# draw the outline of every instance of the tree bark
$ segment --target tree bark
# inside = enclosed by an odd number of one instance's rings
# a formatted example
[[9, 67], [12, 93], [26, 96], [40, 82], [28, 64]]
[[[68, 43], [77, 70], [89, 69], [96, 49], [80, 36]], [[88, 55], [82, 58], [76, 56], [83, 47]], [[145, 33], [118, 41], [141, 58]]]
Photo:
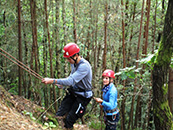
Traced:
[[103, 59], [103, 70], [107, 69], [106, 68], [106, 60], [107, 46], [107, 24], [108, 10], [108, 5], [107, 0], [106, 1], [105, 5], [105, 9], [104, 22], [104, 46]]
[[156, 0], [155, 10], [155, 14], [153, 19], [154, 21], [154, 26], [153, 37], [153, 41], [152, 50], [152, 54], [154, 54], [155, 41], [155, 37], [156, 27], [156, 23], [157, 11], [157, 7], [158, 1]]
[[[48, 73], [47, 70], [48, 66], [47, 68], [48, 64], [47, 66], [48, 62], [47, 63], [48, 59], [48, 51], [47, 47], [48, 49], [47, 42], [47, 35], [46, 26], [46, 22], [44, 22], [43, 27], [43, 33], [44, 31], [43, 36], [43, 62], [44, 68], [43, 66], [44, 70], [44, 77], [45, 77], [49, 76], [46, 74]], [[45, 86], [44, 87], [43, 92], [44, 90], [44, 98], [45, 108], [49, 108], [48, 107], [50, 103], [50, 101], [49, 98], [50, 100], [49, 95], [49, 88]], [[46, 13], [44, 10], [43, 15], [43, 17], [47, 18], [46, 17]]]
[[153, 102], [154, 120], [155, 128], [158, 130], [171, 130], [173, 129], [173, 125], [172, 116], [168, 102], [168, 97], [167, 99], [168, 93], [168, 87], [167, 83], [169, 66], [171, 61], [171, 57], [173, 52], [173, 1], [171, 0], [169, 0], [168, 5], [167, 13], [166, 13], [162, 40], [161, 39], [160, 45], [154, 66], [153, 71], [153, 82], [152, 86], [153, 92]]
[[[52, 52], [53, 41], [51, 45], [50, 38], [49, 26], [48, 17], [47, 4], [47, 0], [44, 0], [45, 13], [46, 19], [46, 29], [48, 41], [49, 52], [50, 62], [50, 77], [53, 78], [54, 76], [53, 69], [52, 54], [53, 50]], [[51, 94], [50, 99], [51, 103], [53, 101], [55, 108], [56, 111], [57, 109], [57, 102], [55, 102], [56, 100], [56, 92], [55, 87], [53, 84], [53, 88], [50, 89], [50, 96]]]
[[[127, 67], [126, 66], [126, 56], [125, 41], [125, 30], [124, 15], [123, 4], [124, 6], [123, 1], [124, 0], [121, 0], [121, 6], [122, 10], [121, 8], [122, 23], [122, 41], [123, 55], [123, 68]], [[121, 104], [121, 130], [125, 130], [125, 106], [126, 96], [124, 96], [122, 101]], [[123, 94], [125, 92], [125, 88], [126, 80], [123, 80], [123, 87], [124, 85], [123, 90]]]
[[[18, 44], [19, 42], [18, 46], [19, 50], [18, 53], [19, 57], [19, 61], [23, 62], [22, 61], [22, 47], [21, 32], [21, 7], [20, 0], [18, 0]], [[22, 69], [19, 67], [18, 66], [19, 70], [19, 74], [18, 72], [19, 76], [19, 93], [18, 91], [19, 96], [22, 96]]]
[[90, 12], [89, 10], [90, 14], [89, 12], [90, 16], [90, 24], [89, 24], [87, 37], [86, 44], [87, 52], [86, 61], [87, 59], [90, 63], [90, 53], [91, 39], [91, 34], [92, 30], [91, 32], [92, 18], [92, 1], [90, 0]]
[[[24, 44], [24, 51], [25, 49], [24, 63], [27, 67], [28, 65], [28, 52], [27, 39], [26, 41], [27, 37], [26, 39], [27, 34], [26, 36], [25, 24], [23, 22], [22, 26], [23, 24], [22, 28], [23, 30]], [[25, 73], [27, 72], [23, 73], [23, 82], [24, 80], [23, 84], [24, 90], [24, 95], [26, 99], [27, 97], [27, 92], [29, 91], [27, 82], [28, 80], [27, 76], [29, 76], [29, 73]]]
[[[3, 85], [7, 85], [8, 84], [7, 79], [8, 79], [7, 70], [7, 59], [3, 59], [2, 61], [1, 59], [1, 64], [0, 62], [1, 66], [4, 66], [2, 67], [3, 73], [3, 82], [4, 80]], [[3, 44], [7, 44], [7, 24], [6, 20], [7, 22], [6, 17], [6, 9], [3, 14], [3, 23], [5, 31], [3, 37], [4, 37], [4, 41], [1, 43], [0, 44], [1, 47]], [[2, 59], [2, 58], [3, 56], [0, 57]]]
[[173, 69], [171, 68], [169, 68], [169, 78], [168, 91], [168, 97], [170, 109], [173, 115]]
[[[136, 88], [137, 82], [137, 78], [135, 78], [134, 87], [132, 99], [131, 107], [129, 117], [128, 129], [132, 128], [130, 129], [132, 129], [133, 125], [133, 118], [134, 104], [135, 98]], [[141, 14], [140, 29], [138, 43], [137, 51], [136, 60], [140, 59], [139, 58], [139, 49], [140, 43], [141, 31], [142, 27], [143, 13], [143, 8], [144, 4], [143, 3], [142, 8]], [[135, 1], [134, 6], [133, 21], [134, 22], [135, 15], [136, 13], [135, 14], [136, 6], [137, 3]], [[132, 32], [133, 34], [133, 26], [131, 30], [130, 42], [130, 44], [133, 36]], [[136, 69], [138, 69], [138, 62], [136, 62]], [[128, 56], [130, 57], [130, 50], [129, 51], [129, 55]], [[130, 61], [130, 58], [129, 59], [128, 57], [128, 61]], [[130, 49], [130, 47], [128, 48]]]
[[[98, 48], [98, 41], [97, 37], [98, 33], [98, 14], [97, 13], [98, 11], [96, 7], [95, 14], [96, 14], [95, 19], [94, 26], [95, 24], [95, 33], [94, 31], [95, 35], [95, 38], [94, 36], [95, 42], [95, 46], [93, 48], [94, 50], [93, 51], [94, 55], [93, 53], [94, 57], [94, 64], [93, 77], [92, 75], [93, 79], [92, 80], [93, 84], [96, 84], [97, 80], [96, 79], [96, 75], [98, 78], [97, 73], [97, 69], [98, 71], [97, 64], [98, 64], [97, 59], [99, 58], [97, 54]], [[93, 86], [94, 88], [97, 86]]]
[[75, 0], [73, 0], [73, 30], [74, 40], [77, 45], [77, 37], [76, 24], [76, 5]]
[[[149, 26], [150, 10], [150, 5], [151, 1], [149, 0], [147, 0], [146, 3], [146, 11], [145, 15], [147, 19], [146, 19], [144, 27], [144, 31], [143, 36], [144, 40], [143, 44], [143, 48], [142, 52], [144, 56], [143, 57], [143, 58], [146, 57], [147, 53], [148, 43], [148, 34]], [[142, 111], [141, 107], [142, 103], [141, 100], [141, 96], [143, 89], [143, 87], [142, 89], [140, 84], [140, 92], [138, 96], [137, 103], [136, 111], [135, 122], [135, 127], [141, 127], [141, 119]], [[143, 72], [142, 70], [141, 75], [143, 75], [145, 69], [145, 65], [144, 64], [142, 68]], [[138, 126], [136, 125], [138, 124]], [[141, 77], [142, 79], [142, 76]]]
[[[55, 36], [56, 34], [55, 38], [57, 42], [56, 47], [56, 68], [57, 74], [55, 76], [58, 78], [62, 77], [61, 76], [61, 67], [60, 54], [61, 50], [60, 43], [60, 32], [59, 34], [60, 28], [59, 29], [60, 20], [59, 18], [60, 12], [59, 13], [60, 9], [59, 11], [60, 4], [59, 0], [56, 0], [56, 20], [57, 26], [55, 28], [56, 32], [55, 30]], [[62, 89], [58, 89], [58, 97], [59, 97], [63, 94], [63, 90]], [[60, 106], [61, 100], [58, 101], [58, 106]]]
[[[67, 44], [66, 41], [67, 36], [67, 32], [66, 29], [67, 31], [66, 26], [66, 5], [65, 0], [62, 0], [62, 20], [63, 26], [62, 24], [63, 28], [63, 33], [64, 37], [63, 35], [63, 40], [60, 42], [62, 43], [64, 44], [62, 45]], [[65, 60], [64, 68], [64, 72], [63, 73], [65, 77], [67, 77], [69, 73], [68, 66], [68, 62], [69, 61]]]
[[[37, 36], [37, 27], [36, 12], [36, 2], [35, 0], [31, 0], [30, 3], [31, 17], [32, 33], [32, 40], [33, 40], [31, 56], [31, 69], [34, 70], [33, 67], [33, 57], [35, 61], [35, 72], [38, 73], [38, 54], [37, 50], [38, 51]], [[41, 97], [39, 93], [40, 91], [37, 83], [38, 83], [35, 79], [34, 97], [36, 102], [40, 105], [41, 105]], [[30, 81], [30, 86], [32, 86], [31, 83]], [[27, 96], [29, 97], [32, 95]]]

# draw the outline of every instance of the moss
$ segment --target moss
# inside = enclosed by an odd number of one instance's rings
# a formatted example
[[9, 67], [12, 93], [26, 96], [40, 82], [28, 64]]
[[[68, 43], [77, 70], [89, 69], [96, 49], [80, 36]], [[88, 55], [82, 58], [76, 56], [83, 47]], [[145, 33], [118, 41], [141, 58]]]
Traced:
[[168, 84], [164, 84], [162, 88], [163, 92], [164, 97], [166, 94], [167, 96], [168, 90]]
[[[155, 106], [154, 112], [159, 120], [160, 123], [163, 123], [160, 125], [171, 126], [172, 129], [173, 126], [173, 122], [171, 118], [172, 118], [172, 114], [169, 107], [168, 100], [166, 99], [167, 100], [162, 100], [161, 102], [157, 104], [159, 106]], [[162, 87], [163, 92], [163, 96], [164, 98], [167, 94], [168, 90], [168, 84], [164, 84]], [[165, 116], [167, 117], [167, 121], [165, 121]], [[162, 113], [166, 114], [165, 115], [164, 117]]]
[[[157, 60], [155, 60], [155, 64], [160, 65], [158, 66], [163, 66], [171, 61], [172, 51], [171, 53], [171, 48], [169, 48], [165, 49], [163, 44], [164, 42], [164, 41], [163, 39], [160, 43], [160, 45], [157, 56]], [[163, 54], [158, 54], [161, 53]]]
[[[164, 126], [162, 125], [167, 126], [171, 126], [169, 127], [173, 128], [173, 122], [171, 118], [172, 118], [172, 114], [169, 107], [168, 102], [168, 100], [167, 100], [163, 102], [159, 105], [161, 107], [155, 107], [155, 108], [154, 112], [159, 120], [160, 123], [163, 123], [160, 125]], [[163, 114], [160, 113], [165, 113], [165, 114], [168, 119], [165, 121], [165, 116], [164, 118]]]

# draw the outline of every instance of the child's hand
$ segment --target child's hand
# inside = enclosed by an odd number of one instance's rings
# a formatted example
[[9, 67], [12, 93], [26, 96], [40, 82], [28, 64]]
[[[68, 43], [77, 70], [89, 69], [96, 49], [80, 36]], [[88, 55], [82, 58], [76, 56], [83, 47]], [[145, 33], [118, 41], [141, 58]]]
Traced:
[[97, 98], [93, 97], [96, 102], [101, 103], [104, 101], [100, 98]]

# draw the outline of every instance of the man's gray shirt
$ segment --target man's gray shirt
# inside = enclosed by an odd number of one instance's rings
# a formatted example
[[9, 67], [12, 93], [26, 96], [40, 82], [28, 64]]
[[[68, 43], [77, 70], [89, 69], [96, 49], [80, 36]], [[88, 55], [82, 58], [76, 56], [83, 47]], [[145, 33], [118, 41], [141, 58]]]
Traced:
[[69, 77], [60, 79], [57, 79], [57, 84], [68, 86], [72, 86], [74, 88], [79, 88], [83, 90], [88, 91], [92, 89], [92, 71], [90, 63], [86, 60], [82, 58], [81, 59], [77, 65], [76, 63], [76, 67], [74, 64], [71, 64], [71, 73]]

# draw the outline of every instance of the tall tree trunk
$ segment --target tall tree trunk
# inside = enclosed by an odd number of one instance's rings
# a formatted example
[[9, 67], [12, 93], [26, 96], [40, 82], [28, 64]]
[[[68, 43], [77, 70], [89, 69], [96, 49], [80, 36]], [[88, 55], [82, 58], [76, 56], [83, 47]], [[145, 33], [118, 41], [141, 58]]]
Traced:
[[[48, 69], [47, 71], [48, 66], [47, 68], [48, 64], [47, 66], [48, 62], [47, 63], [48, 59], [48, 51], [47, 47], [48, 49], [47, 42], [47, 35], [46, 26], [46, 22], [44, 22], [43, 27], [43, 33], [44, 31], [43, 36], [43, 57], [44, 71], [44, 77], [45, 77], [49, 76], [47, 75], [48, 71], [47, 73]], [[44, 93], [44, 100], [45, 106], [47, 109], [50, 103], [50, 99], [49, 101], [50, 97], [49, 94], [50, 90], [49, 92], [50, 88], [45, 86], [44, 87], [44, 91], [43, 89]], [[46, 18], [46, 13], [44, 10], [43, 16]]]
[[[63, 34], [64, 36], [62, 41], [63, 45], [66, 44], [67, 44], [66, 41], [66, 36], [67, 38], [66, 34], [67, 30], [66, 32], [66, 12], [65, 8], [66, 10], [65, 6], [66, 8], [65, 0], [62, 0], [62, 16], [63, 26], [62, 24], [63, 28]], [[64, 74], [66, 78], [68, 75], [68, 64], [67, 60], [65, 60], [64, 69]]]
[[48, 40], [49, 53], [50, 59], [50, 77], [54, 78], [53, 77], [53, 71], [52, 58], [52, 49], [50, 41], [50, 37], [49, 28], [48, 18], [47, 7], [47, 0], [44, 1], [45, 6], [44, 4], [45, 8], [45, 12], [46, 20], [46, 29]]
[[77, 45], [77, 38], [76, 25], [76, 5], [75, 0], [73, 0], [73, 30], [74, 40]]
[[[34, 45], [34, 30], [33, 32], [34, 28], [33, 30], [34, 26], [33, 28], [34, 24], [33, 13], [33, 5], [34, 7], [33, 3], [34, 5], [33, 0], [31, 0], [30, 3], [30, 8], [31, 16], [31, 20], [32, 34], [33, 35], [32, 40], [33, 38], [32, 49], [31, 54], [30, 67], [33, 71], [34, 70], [33, 68], [33, 64], [34, 52], [34, 48], [35, 50]], [[29, 76], [29, 90], [30, 90], [32, 91], [28, 91], [28, 99], [30, 99], [32, 94], [33, 89], [32, 87], [32, 83], [31, 79], [32, 81], [31, 77], [31, 73]]]
[[[23, 30], [24, 44], [25, 54], [24, 59], [24, 63], [27, 67], [28, 65], [28, 49], [27, 42], [26, 38], [27, 40], [26, 36], [25, 25], [23, 22], [22, 26], [23, 24], [22, 28]], [[23, 80], [24, 94], [25, 98], [27, 98], [28, 85], [27, 81], [27, 77], [29, 73], [26, 73], [26, 71], [23, 75]]]
[[[152, 123], [151, 123], [153, 120], [152, 112], [153, 114], [152, 109], [152, 90], [153, 89], [149, 90], [149, 94], [148, 103], [148, 107], [147, 111], [146, 118], [147, 119], [143, 120], [147, 122], [147, 127], [146, 125], [147, 129], [148, 130], [152, 130]], [[145, 124], [142, 125], [145, 126]], [[143, 128], [144, 130], [144, 127]], [[146, 128], [145, 127], [145, 129], [146, 129]]]
[[[61, 50], [60, 43], [60, 38], [59, 34], [60, 36], [59, 29], [60, 31], [59, 26], [57, 26], [55, 28], [56, 32], [55, 30], [55, 36], [56, 34], [55, 38], [57, 42], [56, 47], [56, 65], [57, 75], [56, 73], [57, 78], [60, 78], [61, 76], [61, 68], [60, 70], [61, 66], [60, 55]], [[59, 0], [56, 0], [56, 21], [57, 25], [61, 24], [60, 23], [60, 18], [59, 20], [60, 11], [59, 13], [60, 9], [59, 11], [60, 4]], [[63, 90], [62, 89], [58, 89], [58, 96], [59, 98], [62, 94]], [[60, 99], [58, 102], [58, 107], [60, 105], [61, 101]]]
[[[56, 100], [57, 98], [55, 85], [53, 85], [53, 95], [54, 107], [55, 111], [58, 111], [58, 108]], [[52, 52], [53, 52], [57, 50], [54, 50], [54, 46], [56, 34], [56, 30], [54, 29], [52, 35], [52, 44], [51, 48]], [[56, 15], [55, 13], [52, 13], [52, 21], [54, 24], [54, 28], [57, 28], [56, 27], [56, 23], [54, 22], [57, 22], [53, 19], [57, 16]], [[52, 12], [55, 12], [53, 6], [54, 8], [54, 2], [52, 1], [50, 1], [52, 6], [51, 10], [52, 8]], [[53, 61], [52, 64], [52, 69], [53, 77], [55, 77], [55, 70], [53, 68]], [[52, 54], [52, 58], [53, 57], [53, 53]]]
[[[123, 68], [127, 67], [126, 66], [126, 52], [125, 49], [126, 51], [125, 46], [125, 30], [124, 15], [123, 4], [124, 6], [123, 1], [124, 0], [121, 0], [121, 6], [122, 10], [121, 8], [122, 23], [122, 41], [123, 55]], [[125, 106], [126, 96], [124, 96], [122, 101], [121, 104], [121, 130], [125, 130]], [[126, 80], [123, 80], [123, 87], [124, 85], [123, 90], [123, 94], [125, 91], [125, 86]]]
[[[95, 39], [94, 58], [95, 56], [94, 60], [94, 64], [93, 77], [94, 80], [93, 81], [94, 87], [93, 85], [94, 89], [93, 88], [94, 92], [94, 94], [95, 92], [97, 96], [101, 96], [99, 94], [100, 91], [96, 88], [98, 88], [100, 87], [99, 83], [100, 77], [99, 73], [100, 74], [99, 69], [102, 63], [101, 64], [101, 60], [100, 56], [101, 57], [100, 53], [101, 51], [101, 46], [99, 41], [98, 43], [98, 36], [97, 38], [98, 32], [98, 15], [99, 14], [95, 13], [96, 14], [95, 17], [96, 17], [95, 20], [95, 29], [96, 27], [95, 32]], [[99, 12], [98, 11], [98, 8], [94, 8], [96, 9], [95, 12]], [[95, 3], [97, 5], [100, 3], [97, 3], [99, 2]]]
[[[31, 60], [31, 69], [33, 69], [33, 57], [35, 61], [35, 72], [38, 73], [38, 54], [37, 50], [38, 52], [37, 37], [37, 27], [36, 12], [36, 2], [35, 0], [31, 0], [30, 2], [31, 16], [32, 33], [33, 44], [32, 45]], [[38, 81], [35, 80], [34, 97], [38, 104], [41, 105], [41, 97], [39, 91], [40, 93], [40, 89], [38, 85]]]
[[153, 105], [154, 119], [155, 129], [160, 130], [172, 130], [173, 128], [173, 120], [172, 122], [173, 117], [171, 113], [170, 108], [168, 102], [168, 97], [167, 99], [168, 93], [168, 87], [167, 83], [169, 66], [171, 61], [171, 57], [173, 53], [173, 9], [173, 1], [171, 0], [169, 0], [168, 3], [167, 14], [166, 12], [164, 27], [163, 31], [163, 35], [158, 52], [155, 63], [154, 62], [153, 75], [153, 86], [152, 84], [153, 92]]
[[[107, 47], [107, 27], [108, 13], [108, 4], [107, 0], [106, 0], [105, 4], [105, 8], [104, 23], [104, 47], [103, 56], [103, 60], [102, 73], [104, 69], [105, 70], [107, 66], [106, 67], [106, 63], [107, 59], [106, 61]], [[102, 118], [103, 112], [102, 107], [100, 110], [100, 115]], [[102, 119], [101, 121], [101, 126], [102, 124]], [[102, 93], [100, 94], [102, 95]], [[102, 96], [100, 97], [102, 98]], [[102, 130], [102, 128], [100, 129]]]
[[104, 22], [104, 46], [103, 59], [103, 70], [107, 69], [106, 68], [106, 61], [107, 47], [107, 24], [108, 10], [108, 5], [107, 0], [106, 1], [105, 5], [105, 9]]
[[[7, 61], [8, 60], [5, 59], [1, 60], [1, 66], [3, 66], [2, 70], [3, 68], [3, 76], [4, 86], [6, 84], [7, 85], [8, 84], [7, 79], [8, 79], [7, 74], [7, 68], [6, 70], [7, 66]], [[0, 45], [6, 44], [7, 44], [7, 30], [6, 25], [7, 27], [6, 22], [6, 9], [3, 14], [3, 23], [5, 31], [3, 38], [4, 36], [4, 42], [0, 43]], [[1, 56], [0, 58], [2, 59]], [[2, 43], [3, 43], [4, 44], [2, 44]]]
[[[147, 126], [146, 126], [148, 130], [152, 130], [152, 125], [154, 124], [150, 123], [153, 121], [153, 113], [152, 106], [153, 108], [152, 103], [152, 94], [153, 94], [152, 90], [149, 90], [149, 95], [148, 104], [148, 108], [146, 118], [147, 119], [143, 120], [147, 122]], [[153, 19], [154, 21], [153, 37], [152, 41], [153, 39], [152, 50], [152, 54], [154, 54], [154, 51], [155, 47], [154, 49], [155, 45], [155, 39], [156, 25], [156, 21], [157, 11], [157, 7], [158, 1], [156, 0], [155, 9], [155, 14]], [[152, 70], [151, 72], [151, 77], [152, 75]], [[143, 126], [145, 125], [144, 123]], [[144, 130], [144, 127], [143, 128]]]
[[[129, 45], [128, 52], [127, 63], [127, 67], [130, 67], [130, 64], [132, 52], [131, 53], [132, 48], [132, 44], [130, 43], [132, 43], [133, 33], [133, 29], [134, 29], [133, 25], [132, 25], [130, 33]], [[135, 1], [134, 3], [133, 12], [132, 21], [133, 23], [135, 18], [136, 12], [136, 7], [137, 3]]]
[[156, 27], [156, 23], [157, 9], [157, 4], [158, 4], [157, 0], [156, 1], [155, 9], [154, 22], [154, 26], [153, 37], [153, 41], [152, 50], [152, 54], [154, 54], [154, 50], [155, 42], [155, 37]]
[[173, 115], [173, 69], [171, 68], [169, 68], [169, 77], [168, 90], [168, 98], [170, 109]]
[[[47, 53], [47, 48], [46, 50], [47, 46], [45, 43], [46, 43], [46, 39], [44, 36], [43, 45], [43, 57], [44, 71], [44, 76], [47, 77], [47, 56], [48, 58]], [[49, 87], [45, 86], [43, 92], [44, 90], [44, 99], [45, 107], [48, 108], [49, 104], [49, 96], [48, 91], [49, 93], [48, 88]]]
[[[146, 3], [146, 15], [145, 13], [147, 20], [145, 21], [144, 30], [143, 38], [144, 38], [143, 52], [142, 52], [144, 56], [143, 57], [143, 58], [146, 57], [147, 53], [148, 43], [148, 35], [149, 25], [150, 9], [150, 5], [151, 1], [149, 0], [147, 0]], [[136, 113], [135, 120], [135, 126], [138, 127], [138, 126], [141, 127], [141, 121], [142, 109], [141, 105], [142, 106], [141, 96], [143, 89], [144, 88], [141, 88], [142, 87], [140, 84], [139, 88], [140, 86], [140, 93], [139, 93], [137, 101]], [[145, 65], [144, 64], [142, 68], [143, 72], [142, 70], [141, 75], [143, 75], [145, 69]], [[141, 77], [142, 79], [142, 76]]]
[[91, 34], [92, 30], [91, 32], [92, 18], [92, 1], [90, 0], [90, 23], [88, 29], [88, 33], [87, 37], [86, 46], [88, 51], [87, 52], [86, 60], [90, 61], [90, 52], [91, 38]]
[[[133, 125], [133, 118], [134, 104], [136, 90], [136, 86], [134, 83], [134, 91], [133, 89], [134, 92], [133, 93], [131, 106], [129, 118], [128, 129], [132, 128], [130, 129], [132, 129]], [[140, 26], [139, 37], [138, 41], [137, 54], [136, 60], [140, 59], [139, 58], [139, 49], [140, 43], [141, 31], [142, 27], [143, 13], [143, 9], [141, 12], [141, 19]], [[134, 23], [134, 20], [136, 12], [135, 13], [136, 9], [136, 3], [137, 5], [136, 1], [134, 4], [133, 21]], [[133, 36], [133, 28], [132, 26], [130, 38], [130, 44]], [[138, 69], [138, 62], [136, 62], [136, 69]], [[128, 55], [130, 58], [130, 49], [129, 51], [129, 55]], [[130, 61], [129, 57], [128, 60], [129, 61]], [[134, 82], [137, 83], [137, 82], [138, 81]], [[137, 79], [136, 77], [135, 80]]]
[[[48, 41], [49, 54], [50, 60], [50, 77], [53, 78], [54, 77], [53, 70], [52, 55], [52, 51], [53, 53], [52, 48], [52, 46], [50, 42], [50, 37], [49, 28], [48, 17], [47, 4], [47, 0], [44, 0], [45, 15], [46, 17], [46, 29]], [[55, 105], [55, 109], [57, 109], [56, 106], [57, 106], [57, 102], [55, 102], [56, 98], [56, 94], [55, 88], [54, 84], [52, 89], [50, 89], [50, 96], [51, 94], [50, 99], [51, 103], [52, 102], [52, 100]], [[53, 97], [55, 98], [52, 98]]]
[[[23, 62], [22, 61], [22, 47], [21, 32], [21, 7], [20, 0], [18, 0], [18, 42], [19, 42], [18, 46], [19, 50], [18, 53], [19, 57], [19, 61]], [[19, 67], [19, 74], [18, 72], [19, 76], [19, 90], [18, 88], [19, 92], [18, 91], [19, 96], [22, 96], [22, 68]]]
[[[95, 41], [95, 46], [93, 47], [94, 51], [93, 49], [94, 53], [94, 64], [93, 77], [92, 75], [93, 79], [92, 80], [93, 84], [96, 84], [96, 80], [97, 68], [97, 62], [98, 64], [97, 60], [98, 56], [97, 57], [98, 45], [98, 40], [97, 42], [98, 38], [97, 40], [98, 28], [98, 15], [99, 14], [95, 13], [96, 15], [95, 18], [96, 16], [95, 21], [95, 39], [94, 37]], [[97, 7], [95, 11], [95, 12], [99, 12], [97, 10]], [[97, 86], [92, 86], [95, 87]]]
[[[118, 57], [117, 62], [115, 66], [115, 72], [119, 72], [120, 66], [121, 55], [122, 53], [121, 54], [122, 50], [122, 46], [119, 46], [118, 51]], [[118, 81], [118, 77], [117, 75], [117, 79]]]

